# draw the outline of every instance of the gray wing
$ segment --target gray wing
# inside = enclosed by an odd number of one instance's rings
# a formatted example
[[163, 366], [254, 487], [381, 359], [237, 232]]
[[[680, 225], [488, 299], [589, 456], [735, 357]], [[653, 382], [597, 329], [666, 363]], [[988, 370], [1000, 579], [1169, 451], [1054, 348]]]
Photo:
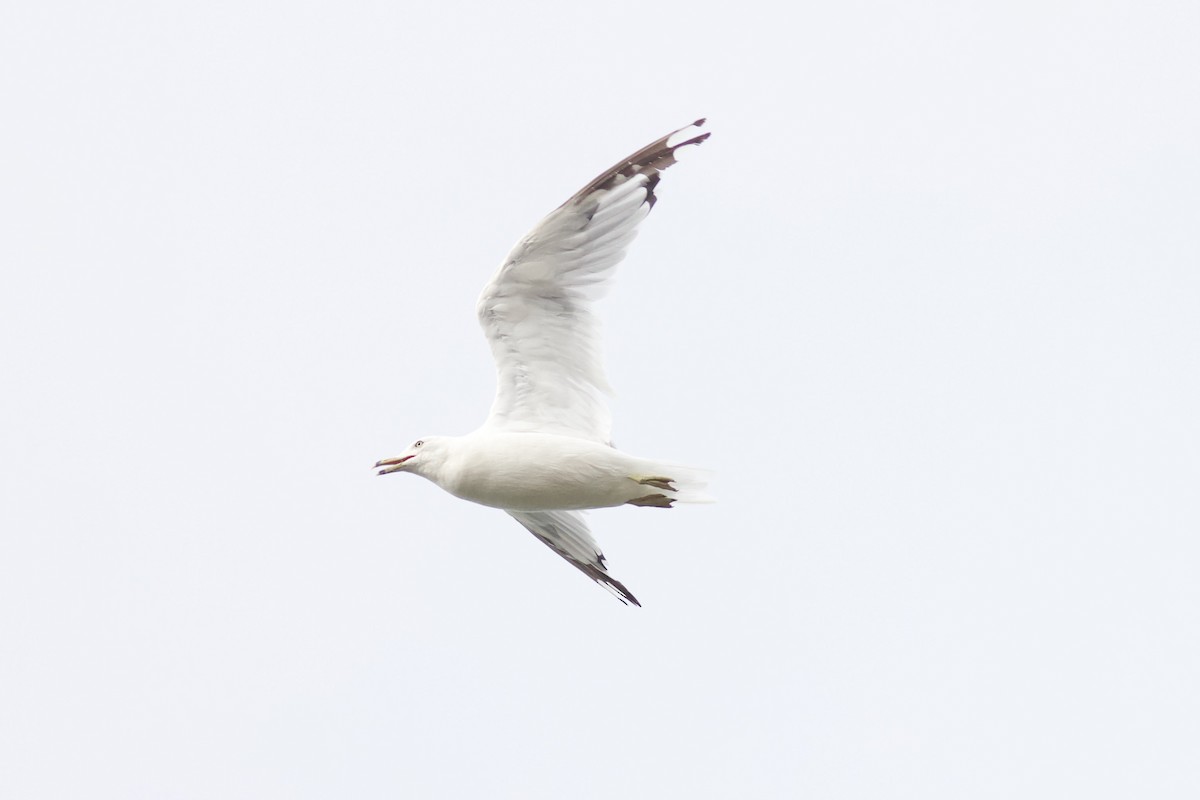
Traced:
[[524, 512], [509, 510], [509, 514], [541, 541], [574, 566], [605, 588], [625, 604], [641, 605], [623, 584], [608, 574], [604, 556], [579, 512], [557, 511]]
[[675, 163], [677, 149], [702, 143], [710, 134], [696, 132], [703, 119], [653, 142], [605, 171], [545, 218], [513, 248], [479, 298], [477, 312], [497, 365], [498, 383], [494, 404], [484, 427], [509, 431], [536, 431], [609, 442], [611, 422], [605, 398], [608, 388], [601, 361], [599, 330], [590, 308], [593, 300], [601, 294], [656, 199], [655, 191], [663, 171]]

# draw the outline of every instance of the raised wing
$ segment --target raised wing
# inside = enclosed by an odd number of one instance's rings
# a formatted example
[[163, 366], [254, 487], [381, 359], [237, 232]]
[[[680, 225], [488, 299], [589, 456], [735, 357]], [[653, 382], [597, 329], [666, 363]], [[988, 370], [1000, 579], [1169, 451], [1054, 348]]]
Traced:
[[508, 511], [508, 513], [536, 537], [569, 562], [613, 594], [625, 604], [641, 605], [622, 583], [608, 575], [604, 556], [579, 512], [557, 511], [523, 512]]
[[611, 440], [611, 418], [604, 396], [610, 391], [603, 372], [597, 323], [590, 310], [591, 302], [606, 290], [605, 286], [656, 200], [655, 191], [662, 171], [675, 163], [678, 148], [702, 143], [710, 134], [695, 134], [703, 119], [653, 142], [604, 172], [549, 215], [515, 246], [481, 295], [476, 310], [497, 364], [498, 388], [486, 428], [513, 431], [534, 431], [574, 436], [607, 443]]

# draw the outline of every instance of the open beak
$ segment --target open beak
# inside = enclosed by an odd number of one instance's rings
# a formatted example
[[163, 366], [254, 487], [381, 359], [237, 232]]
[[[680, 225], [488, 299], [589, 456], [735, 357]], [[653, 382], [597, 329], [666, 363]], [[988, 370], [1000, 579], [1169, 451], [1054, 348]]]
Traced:
[[403, 463], [414, 457], [412, 454], [401, 458], [385, 459], [377, 462], [374, 467], [380, 470], [377, 474], [380, 476], [403, 470]]

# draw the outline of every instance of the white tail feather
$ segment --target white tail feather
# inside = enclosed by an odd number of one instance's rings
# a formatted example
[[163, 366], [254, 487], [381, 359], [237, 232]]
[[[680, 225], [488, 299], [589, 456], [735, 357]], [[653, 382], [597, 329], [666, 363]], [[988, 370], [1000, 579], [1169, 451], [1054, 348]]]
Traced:
[[682, 503], [716, 503], [715, 499], [705, 492], [714, 474], [711, 470], [666, 463], [647, 461], [645, 465], [646, 473], [668, 478], [674, 490], [665, 490], [665, 494], [673, 500]]

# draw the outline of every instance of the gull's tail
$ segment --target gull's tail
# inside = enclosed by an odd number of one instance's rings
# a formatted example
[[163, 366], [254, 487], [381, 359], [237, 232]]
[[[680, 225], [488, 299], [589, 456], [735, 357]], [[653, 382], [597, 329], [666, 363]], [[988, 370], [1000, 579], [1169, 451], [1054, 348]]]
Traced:
[[713, 475], [713, 471], [685, 466], [648, 461], [644, 461], [639, 467], [639, 473], [628, 476], [633, 480], [647, 488], [648, 494], [630, 501], [630, 504], [654, 507], [671, 508], [674, 502], [689, 503], [712, 503], [716, 500], [706, 493], [707, 486]]

